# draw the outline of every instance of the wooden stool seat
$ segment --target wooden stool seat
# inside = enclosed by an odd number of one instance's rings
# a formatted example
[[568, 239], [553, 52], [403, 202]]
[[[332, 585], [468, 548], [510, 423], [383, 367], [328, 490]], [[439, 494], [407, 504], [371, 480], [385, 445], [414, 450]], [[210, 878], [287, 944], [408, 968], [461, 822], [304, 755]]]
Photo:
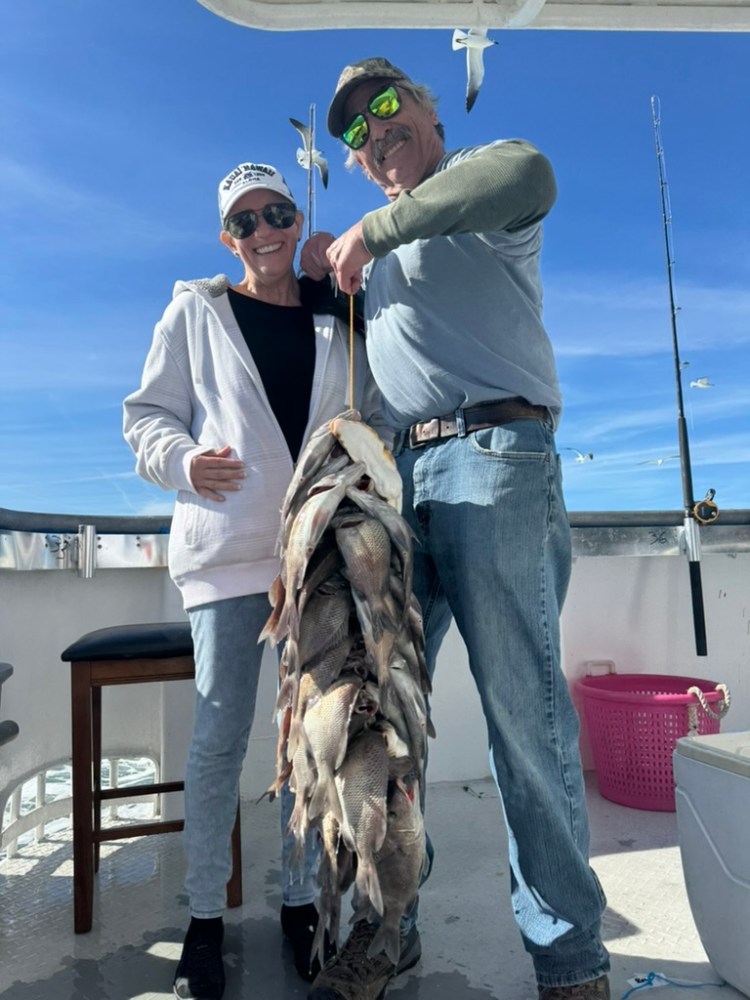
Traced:
[[[97, 630], [84, 635], [64, 650], [60, 659], [71, 664], [72, 738], [74, 929], [76, 933], [88, 932], [92, 927], [94, 876], [99, 866], [99, 850], [101, 842], [182, 830], [185, 820], [158, 821], [101, 828], [101, 803], [108, 800], [183, 791], [184, 781], [174, 781], [107, 789], [101, 789], [101, 758], [102, 736], [101, 691], [104, 686], [190, 679], [195, 677], [192, 639], [188, 621], [114, 626]], [[232, 834], [232, 874], [227, 887], [227, 904], [231, 907], [242, 905], [240, 805]]]

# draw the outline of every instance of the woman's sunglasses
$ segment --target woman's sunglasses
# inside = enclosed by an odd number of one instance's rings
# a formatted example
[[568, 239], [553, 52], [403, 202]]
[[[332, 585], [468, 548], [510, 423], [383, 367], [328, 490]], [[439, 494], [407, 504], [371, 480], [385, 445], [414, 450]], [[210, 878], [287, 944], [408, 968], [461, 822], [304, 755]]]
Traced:
[[252, 235], [256, 230], [261, 216], [267, 224], [276, 229], [288, 229], [294, 224], [297, 213], [296, 206], [287, 202], [266, 204], [259, 212], [247, 210], [236, 213], [227, 217], [224, 226], [225, 230], [233, 237], [237, 239], [245, 239]]
[[353, 117], [341, 136], [342, 141], [353, 150], [358, 150], [363, 147], [369, 138], [370, 130], [365, 116], [368, 112], [375, 117], [381, 120], [386, 120], [397, 114], [401, 107], [401, 102], [398, 92], [394, 86], [389, 86], [388, 88], [377, 94], [369, 101], [366, 111], [358, 114]]

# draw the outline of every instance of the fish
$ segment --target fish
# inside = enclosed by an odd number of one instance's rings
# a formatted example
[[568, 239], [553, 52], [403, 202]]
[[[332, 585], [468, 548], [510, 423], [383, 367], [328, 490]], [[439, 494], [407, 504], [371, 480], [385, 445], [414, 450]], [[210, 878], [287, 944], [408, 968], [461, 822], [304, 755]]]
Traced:
[[347, 748], [349, 723], [364, 682], [356, 675], [342, 675], [319, 698], [308, 705], [302, 724], [317, 774], [317, 778], [308, 809], [308, 819], [312, 820], [323, 813], [327, 805], [335, 816], [340, 812], [334, 778], [334, 774], [342, 765]]
[[282, 515], [283, 519], [277, 542], [277, 550], [283, 558], [289, 542], [289, 536], [291, 529], [302, 506], [312, 495], [335, 485], [335, 477], [337, 473], [348, 467], [351, 463], [347, 455], [339, 454], [331, 457], [324, 463], [318, 473], [302, 485], [296, 494], [288, 500], [285, 511]]
[[385, 742], [382, 734], [367, 728], [350, 743], [345, 758], [334, 779], [341, 808], [340, 832], [345, 845], [356, 854], [357, 861], [355, 882], [360, 896], [369, 900], [377, 912], [383, 914], [383, 904], [374, 857], [382, 847], [387, 831], [386, 797], [388, 785], [388, 759]]
[[395, 701], [395, 705], [388, 704], [387, 709], [395, 710], [397, 705], [400, 710], [396, 717], [403, 719], [404, 731], [402, 735], [410, 749], [410, 756], [416, 761], [424, 761], [426, 754], [427, 738], [430, 724], [428, 720], [427, 708], [423, 693], [413, 677], [406, 663], [402, 657], [395, 655], [390, 666], [391, 683], [388, 690], [388, 697]]
[[292, 759], [301, 735], [302, 720], [308, 705], [319, 699], [339, 677], [347, 664], [352, 643], [352, 635], [347, 635], [338, 643], [331, 646], [311, 664], [306, 666], [297, 682], [294, 675], [287, 675], [280, 688], [277, 704], [277, 711], [289, 711], [289, 720], [284, 729], [280, 729], [277, 750], [277, 762]]
[[[305, 496], [306, 487], [317, 474], [327, 461], [338, 445], [337, 440], [330, 430], [329, 423], [324, 423], [312, 433], [307, 443], [298, 457], [293, 476], [285, 494], [281, 509], [281, 523], [282, 529], [286, 526], [291, 506], [300, 496]], [[283, 557], [283, 547], [277, 542], [277, 549]]]
[[398, 952], [398, 921], [414, 895], [417, 843], [408, 843], [406, 815], [412, 832], [422, 820], [410, 817], [411, 793], [421, 785], [428, 737], [434, 736], [427, 701], [431, 686], [425, 658], [422, 613], [412, 589], [414, 535], [401, 514], [401, 484], [392, 454], [355, 409], [339, 415], [312, 435], [281, 507], [280, 570], [269, 591], [271, 610], [263, 635], [274, 644], [283, 643], [276, 708], [279, 719], [276, 776], [268, 795], [287, 780], [296, 800], [287, 829], [296, 839], [296, 857], [301, 858], [304, 839], [311, 828], [319, 830], [323, 850], [319, 875], [319, 921], [312, 948], [322, 962], [326, 930], [335, 941], [339, 929], [342, 895], [354, 880], [360, 909], [383, 919], [377, 946], [390, 957]]
[[381, 521], [368, 516], [357, 516], [349, 519], [335, 529], [335, 539], [345, 565], [345, 574], [352, 587], [369, 606], [372, 631], [376, 641], [380, 640], [385, 629], [396, 631], [399, 626], [398, 615], [390, 595], [390, 558], [391, 546], [389, 534]]
[[368, 956], [372, 957], [384, 951], [393, 964], [397, 966], [400, 956], [400, 921], [402, 916], [413, 904], [417, 895], [424, 863], [425, 849], [424, 821], [420, 801], [420, 785], [416, 774], [390, 782], [387, 800], [387, 830], [382, 846], [375, 856], [375, 862], [383, 906], [382, 919], [368, 950]]
[[303, 505], [292, 526], [289, 536], [289, 543], [282, 566], [281, 576], [285, 591], [285, 602], [281, 613], [287, 618], [290, 635], [296, 637], [299, 621], [296, 602], [297, 592], [302, 586], [310, 560], [340, 502], [348, 489], [360, 479], [364, 471], [364, 463], [354, 463], [340, 473], [336, 485], [329, 489], [308, 498]]
[[330, 940], [337, 941], [340, 924], [341, 897], [354, 882], [356, 857], [345, 845], [342, 840], [338, 821], [330, 813], [323, 816], [320, 823], [321, 833], [321, 860], [318, 876], [320, 888], [318, 903], [319, 918], [312, 944], [311, 957], [317, 956], [320, 964], [324, 965], [325, 957], [324, 951], [325, 931], [328, 928]]
[[403, 485], [393, 455], [379, 436], [370, 426], [358, 419], [350, 411], [333, 419], [330, 423], [331, 432], [354, 462], [362, 462], [378, 493], [387, 503], [400, 513], [402, 504]]
[[413, 564], [413, 532], [398, 511], [373, 492], [363, 490], [353, 484], [345, 489], [346, 496], [372, 518], [380, 520], [388, 532], [395, 552], [399, 559], [402, 576], [403, 602], [404, 606], [410, 600], [412, 592]]

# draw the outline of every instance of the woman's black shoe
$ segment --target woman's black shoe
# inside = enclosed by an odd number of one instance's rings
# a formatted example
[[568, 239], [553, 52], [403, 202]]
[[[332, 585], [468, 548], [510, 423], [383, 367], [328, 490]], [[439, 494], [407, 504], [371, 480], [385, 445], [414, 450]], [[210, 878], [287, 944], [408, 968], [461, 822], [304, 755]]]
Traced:
[[175, 996], [181, 1000], [220, 1000], [225, 990], [225, 976], [222, 956], [223, 922], [220, 918], [206, 920], [192, 919], [186, 935], [180, 960], [177, 967], [173, 987]]

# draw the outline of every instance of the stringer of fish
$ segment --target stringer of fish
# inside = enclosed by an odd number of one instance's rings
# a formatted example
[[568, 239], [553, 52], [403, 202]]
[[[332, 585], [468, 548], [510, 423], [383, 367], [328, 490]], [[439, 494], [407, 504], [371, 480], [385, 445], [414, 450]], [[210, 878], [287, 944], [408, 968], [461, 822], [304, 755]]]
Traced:
[[317, 829], [322, 841], [318, 926], [313, 949], [322, 961], [325, 930], [336, 941], [340, 923], [342, 893], [355, 881], [360, 905], [355, 917], [382, 918], [370, 952], [384, 951], [393, 962], [398, 960], [398, 922], [416, 895], [424, 854], [424, 830], [418, 791], [424, 767], [427, 737], [435, 734], [428, 713], [429, 678], [425, 661], [421, 610], [412, 592], [413, 536], [401, 513], [401, 482], [392, 454], [356, 410], [349, 410], [315, 431], [300, 457], [282, 506], [278, 545], [282, 565], [269, 591], [271, 611], [261, 637], [283, 647], [276, 709], [279, 722], [276, 775], [267, 793], [271, 799], [287, 781], [296, 798], [288, 828], [296, 839], [298, 860], [310, 827]]

